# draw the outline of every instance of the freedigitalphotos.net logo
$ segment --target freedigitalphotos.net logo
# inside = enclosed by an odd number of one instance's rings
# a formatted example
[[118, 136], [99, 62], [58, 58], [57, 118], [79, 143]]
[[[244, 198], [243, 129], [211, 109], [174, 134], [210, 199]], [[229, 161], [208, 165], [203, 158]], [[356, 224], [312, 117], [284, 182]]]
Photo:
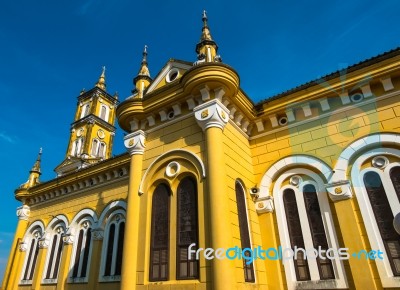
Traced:
[[308, 249], [299, 248], [295, 246], [294, 248], [283, 248], [280, 246], [277, 248], [273, 248], [263, 249], [259, 246], [255, 248], [241, 248], [237, 246], [226, 249], [222, 248], [212, 249], [214, 248], [200, 248], [196, 249], [196, 244], [192, 243], [188, 248], [188, 255], [189, 259], [194, 259], [199, 260], [201, 254], [207, 260], [219, 259], [220, 260], [226, 259], [231, 260], [239, 259], [240, 260], [245, 260], [248, 265], [258, 259], [265, 260], [267, 259], [272, 260], [286, 260], [297, 259], [299, 255], [305, 259], [320, 259], [324, 260], [326, 259], [333, 260], [337, 259], [342, 260], [347, 260], [351, 257], [358, 259], [373, 260], [377, 259], [382, 260], [383, 258], [383, 252], [379, 250], [373, 250], [369, 251], [363, 250], [357, 251], [350, 254], [347, 248], [332, 249], [334, 248], [322, 249], [321, 247]]

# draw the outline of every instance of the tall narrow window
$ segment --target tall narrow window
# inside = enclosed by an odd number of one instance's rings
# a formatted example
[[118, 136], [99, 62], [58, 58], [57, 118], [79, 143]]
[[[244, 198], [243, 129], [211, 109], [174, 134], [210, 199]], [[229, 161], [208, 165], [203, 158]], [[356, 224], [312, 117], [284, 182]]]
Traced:
[[25, 265], [24, 273], [22, 278], [23, 282], [28, 282], [32, 280], [34, 273], [34, 272], [36, 265], [37, 258], [39, 250], [39, 239], [41, 235], [39, 231], [38, 230], [33, 232], [32, 237], [30, 241], [30, 243], [28, 247], [29, 250], [27, 258]]
[[61, 261], [61, 256], [63, 247], [62, 234], [64, 231], [63, 227], [59, 226], [56, 230], [54, 235], [53, 236], [50, 250], [47, 262], [47, 269], [44, 282], [53, 282], [55, 278], [56, 279], [57, 279], [60, 261]]
[[105, 261], [103, 273], [103, 281], [115, 281], [120, 278], [115, 276], [121, 276], [121, 272], [123, 249], [123, 245], [125, 226], [125, 220], [121, 214], [117, 214], [112, 217], [108, 227], [107, 237], [105, 245]]
[[82, 281], [78, 278], [87, 278], [87, 273], [90, 253], [91, 251], [91, 230], [89, 222], [85, 220], [82, 224], [78, 237], [77, 245], [75, 249], [75, 257], [72, 272], [71, 278], [77, 281]]
[[177, 208], [178, 208], [177, 215], [177, 236], [177, 279], [193, 279], [198, 278], [198, 261], [193, 253], [193, 257], [188, 257], [188, 248], [192, 243], [198, 245], [198, 230], [197, 207], [197, 187], [195, 182], [191, 177], [187, 177], [181, 181], [178, 188], [177, 197], [178, 201]]
[[[388, 257], [394, 276], [400, 276], [400, 235], [396, 233], [392, 225], [394, 217], [381, 179], [378, 173], [371, 171], [364, 174], [364, 182], [366, 189], [375, 218], [377, 224], [385, 247], [387, 257]], [[392, 181], [398, 177], [392, 177], [392, 171], [391, 174]], [[395, 170], [393, 175], [397, 174]]]
[[98, 155], [99, 141], [97, 139], [93, 139], [92, 145], [92, 149], [91, 152], [92, 156], [96, 156]]
[[392, 182], [395, 189], [395, 191], [399, 201], [400, 203], [400, 167], [398, 166], [391, 168], [390, 173], [390, 177]]
[[91, 105], [88, 104], [84, 105], [84, 106], [82, 110], [81, 117], [82, 118], [88, 115], [90, 110], [90, 106]]
[[[286, 215], [288, 231], [289, 231], [290, 241], [293, 251], [295, 247], [305, 249], [303, 234], [300, 222], [300, 219], [297, 204], [294, 190], [289, 188], [284, 190], [283, 195], [283, 201]], [[295, 270], [297, 279], [297, 281], [303, 281], [310, 280], [310, 274], [307, 261], [303, 251], [297, 251], [297, 255], [294, 259]]]
[[107, 118], [107, 107], [104, 105], [102, 105], [100, 111], [100, 118], [106, 121], [107, 121], [106, 116]]
[[[239, 181], [235, 181], [235, 186], [236, 198], [238, 215], [239, 225], [241, 244], [242, 249], [251, 248], [250, 236], [248, 224], [247, 209], [246, 210], [245, 193], [243, 187]], [[254, 282], [255, 280], [254, 272], [253, 263], [247, 264], [247, 260], [243, 259], [245, 282]], [[251, 253], [246, 252], [247, 255]]]
[[168, 262], [169, 252], [169, 198], [169, 188], [164, 184], [159, 184], [154, 192], [152, 200], [152, 212], [151, 231], [150, 276], [150, 281], [163, 281], [168, 280], [168, 274], [169, 266]]
[[[306, 184], [303, 189], [303, 193], [305, 204], [308, 220], [310, 226], [313, 243], [315, 249], [321, 248], [321, 249], [326, 251], [329, 248], [322, 219], [321, 213], [319, 205], [315, 186], [311, 184]], [[318, 256], [317, 263], [321, 281], [322, 280], [331, 279], [335, 279], [335, 277], [331, 260], [326, 258], [322, 259]]]
[[104, 158], [105, 156], [105, 152], [106, 146], [104, 142], [101, 142], [99, 146], [98, 155], [99, 157]]

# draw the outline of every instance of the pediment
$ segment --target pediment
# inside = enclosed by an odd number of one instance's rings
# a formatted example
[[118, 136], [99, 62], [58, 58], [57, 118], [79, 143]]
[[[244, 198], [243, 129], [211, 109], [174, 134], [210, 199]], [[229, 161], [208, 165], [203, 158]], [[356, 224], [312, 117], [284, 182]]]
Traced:
[[178, 60], [170, 59], [163, 68], [157, 75], [151, 84], [148, 88], [147, 93], [154, 91], [162, 87], [179, 81], [179, 80], [184, 74], [188, 70], [193, 66], [192, 63]]

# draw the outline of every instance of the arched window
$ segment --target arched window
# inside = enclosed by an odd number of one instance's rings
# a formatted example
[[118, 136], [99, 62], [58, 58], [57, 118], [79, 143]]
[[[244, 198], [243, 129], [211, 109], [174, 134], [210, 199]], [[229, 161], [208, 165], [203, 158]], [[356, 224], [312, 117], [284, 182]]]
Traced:
[[106, 105], [101, 105], [100, 112], [100, 118], [106, 121], [108, 121], [108, 109]]
[[97, 156], [98, 152], [99, 141], [97, 139], [93, 139], [92, 144], [92, 148], [91, 153], [93, 156]]
[[57, 282], [58, 271], [59, 271], [63, 246], [63, 242], [62, 237], [65, 231], [65, 224], [57, 224], [51, 231], [52, 237], [50, 242], [50, 248], [47, 255], [47, 263], [46, 261], [47, 269], [45, 270], [43, 282], [46, 283], [53, 283]]
[[87, 104], [83, 106], [81, 114], [81, 118], [82, 118], [88, 115], [90, 110], [90, 106], [91, 105]]
[[26, 255], [21, 282], [23, 284], [31, 284], [34, 273], [36, 266], [37, 259], [39, 251], [39, 239], [40, 239], [42, 235], [42, 231], [40, 227], [36, 227], [31, 231], [27, 237], [24, 242], [26, 247], [28, 251]]
[[106, 145], [104, 142], [101, 142], [99, 146], [98, 155], [99, 157], [103, 158], [105, 157], [105, 153]]
[[396, 166], [390, 169], [390, 177], [394, 187], [397, 197], [400, 203], [400, 166]]
[[84, 219], [79, 223], [78, 230], [77, 239], [75, 243], [74, 253], [72, 261], [73, 261], [71, 272], [71, 277], [73, 282], [86, 282], [87, 280], [88, 270], [91, 252], [91, 248], [92, 244], [91, 241], [92, 237], [91, 230], [91, 221]]
[[168, 280], [169, 266], [168, 259], [169, 261], [169, 222], [170, 194], [170, 190], [168, 186], [164, 184], [159, 184], [155, 190], [152, 199], [152, 214], [151, 227], [150, 272], [150, 281], [163, 281]]
[[[322, 217], [315, 186], [312, 184], [308, 184], [303, 187], [303, 192], [305, 207], [307, 214], [308, 220], [310, 227], [313, 244], [314, 248], [316, 249], [320, 248], [326, 252], [329, 248], [324, 227]], [[323, 258], [318, 257], [317, 260], [318, 268], [321, 280], [334, 279], [335, 277], [331, 260], [326, 258], [326, 254]]]
[[[282, 262], [284, 266], [288, 289], [312, 289], [317, 283], [323, 289], [348, 288], [344, 266], [341, 259], [336, 258], [338, 254], [336, 250], [340, 248], [338, 241], [328, 198], [328, 194], [324, 190], [325, 181], [313, 171], [303, 168], [293, 168], [285, 171], [276, 176], [274, 181], [273, 190], [280, 243], [282, 247]], [[320, 247], [321, 258], [315, 255]], [[327, 255], [324, 250], [333, 249]]]
[[[239, 226], [241, 245], [242, 249], [251, 248], [250, 234], [248, 225], [247, 208], [246, 209], [245, 193], [242, 185], [239, 181], [235, 181], [235, 188], [237, 207]], [[244, 277], [246, 282], [254, 282], [255, 280], [254, 272], [253, 263], [247, 264], [245, 259], [243, 259]], [[247, 255], [251, 253], [246, 252]]]
[[[394, 218], [382, 181], [378, 173], [373, 171], [370, 171], [365, 173], [363, 180], [375, 218], [383, 243], [386, 251], [386, 255], [389, 260], [394, 276], [400, 276], [400, 235], [395, 230], [392, 224]], [[391, 178], [394, 184], [400, 179], [398, 167], [394, 167], [390, 172]]]
[[115, 214], [111, 214], [110, 219], [107, 223], [106, 233], [104, 241], [104, 248], [103, 252], [104, 258], [104, 265], [102, 265], [102, 274], [101, 281], [116, 281], [120, 280], [122, 262], [123, 250], [123, 245], [125, 229], [125, 216], [121, 213], [117, 213]]
[[[300, 219], [294, 189], [288, 188], [283, 191], [283, 201], [286, 215], [287, 225], [289, 233], [291, 246], [293, 251], [295, 247], [305, 249], [303, 234], [300, 222]], [[293, 261], [295, 266], [296, 277], [298, 281], [305, 281], [311, 279], [309, 270], [308, 263], [303, 252], [298, 251], [296, 257], [293, 257]]]
[[72, 156], [76, 156], [79, 157], [81, 153], [82, 143], [83, 142], [82, 138], [79, 138], [77, 139], [73, 142], [71, 150], [71, 154]]
[[198, 230], [197, 207], [197, 189], [196, 182], [190, 177], [186, 177], [179, 184], [177, 192], [177, 236], [178, 234], [177, 243], [177, 279], [194, 279], [199, 277], [199, 268], [198, 261], [193, 253], [193, 257], [188, 257], [188, 247], [193, 243], [198, 244]]

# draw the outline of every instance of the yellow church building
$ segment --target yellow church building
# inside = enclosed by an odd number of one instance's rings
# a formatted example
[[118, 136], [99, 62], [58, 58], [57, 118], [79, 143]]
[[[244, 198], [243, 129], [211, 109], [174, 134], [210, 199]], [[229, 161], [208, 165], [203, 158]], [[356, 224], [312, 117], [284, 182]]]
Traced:
[[[18, 223], [2, 286], [2, 290], [49, 289], [81, 290], [208, 289], [221, 290], [242, 289], [400, 289], [400, 236], [393, 227], [393, 219], [400, 211], [400, 49], [393, 50], [347, 68], [346, 73], [336, 72], [255, 104], [241, 88], [239, 74], [221, 60], [204, 12], [201, 38], [195, 49], [198, 57], [195, 63], [170, 59], [153, 79], [149, 74], [146, 46], [139, 71], [134, 80], [132, 95], [120, 101], [106, 91], [106, 78], [104, 69], [95, 87], [80, 94], [65, 158], [56, 169], [57, 178], [44, 182], [40, 181], [41, 152], [29, 173], [29, 180], [14, 192], [21, 205], [17, 210]], [[126, 135], [123, 141], [128, 153], [112, 157], [116, 120]]]

